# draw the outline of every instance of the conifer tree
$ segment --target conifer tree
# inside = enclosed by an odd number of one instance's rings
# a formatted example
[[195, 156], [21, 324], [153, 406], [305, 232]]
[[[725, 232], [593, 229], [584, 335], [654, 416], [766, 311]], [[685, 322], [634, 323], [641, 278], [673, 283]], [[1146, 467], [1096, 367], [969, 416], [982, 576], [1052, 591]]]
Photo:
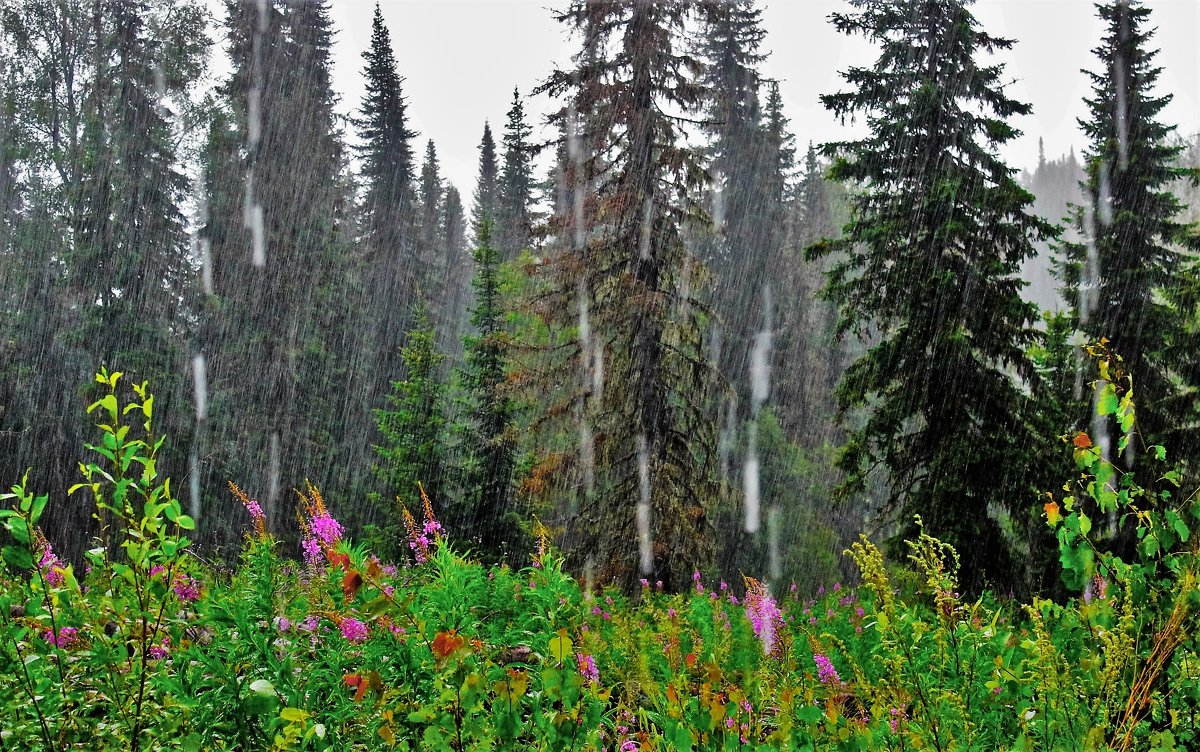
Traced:
[[408, 319], [420, 272], [415, 255], [416, 196], [412, 140], [416, 134], [409, 128], [406, 102], [402, 92], [402, 79], [398, 74], [390, 37], [379, 6], [376, 2], [370, 47], [362, 54], [366, 62], [364, 73], [366, 91], [357, 124], [361, 141], [362, 179], [366, 186], [362, 209], [362, 240], [368, 336], [364, 337], [363, 354], [372, 360], [365, 369], [372, 378], [366, 389], [370, 403], [382, 398], [390, 382], [401, 371], [400, 350], [409, 325]]
[[234, 217], [211, 215], [205, 233], [212, 246], [214, 291], [207, 305], [210, 317], [205, 344], [213, 408], [209, 470], [217, 481], [234, 477], [261, 502], [270, 522], [279, 517], [285, 492], [309, 479], [329, 494], [341, 493], [343, 432], [366, 419], [365, 413], [346, 417], [349, 371], [355, 361], [346, 347], [354, 340], [341, 334], [354, 328], [347, 305], [354, 298], [345, 287], [352, 272], [344, 230], [346, 203], [342, 148], [336, 129], [329, 65], [332, 29], [327, 2], [226, 4], [232, 72], [221, 93], [229, 131], [214, 134], [210, 206], [237, 207]]
[[1185, 291], [1194, 285], [1194, 254], [1200, 250], [1200, 239], [1181, 219], [1184, 208], [1171, 189], [1177, 178], [1196, 178], [1196, 172], [1176, 166], [1183, 146], [1172, 140], [1175, 128], [1161, 122], [1161, 112], [1173, 97], [1156, 93], [1161, 69], [1155, 63], [1158, 52], [1151, 48], [1150, 9], [1136, 0], [1112, 0], [1095, 6], [1106, 30], [1102, 41], [1093, 51], [1099, 60], [1099, 72], [1089, 72], [1093, 93], [1087, 100], [1089, 117], [1079, 122], [1090, 140], [1084, 156], [1085, 177], [1082, 183], [1085, 205], [1074, 210], [1070, 219], [1084, 242], [1062, 244], [1065, 284], [1078, 287], [1078, 294], [1069, 294], [1080, 329], [1091, 342], [1106, 336], [1112, 350], [1122, 356], [1134, 380], [1138, 399], [1137, 432], [1141, 440], [1129, 442], [1135, 453], [1150, 444], [1165, 444], [1173, 456], [1200, 461], [1200, 442], [1195, 433], [1199, 417], [1195, 394], [1200, 382], [1194, 339], [1187, 329], [1197, 301]]
[[429, 302], [439, 299], [444, 289], [444, 277], [446, 269], [443, 256], [444, 248], [444, 220], [443, 205], [444, 189], [435, 144], [431, 138], [427, 143], [419, 180], [418, 254], [422, 274], [420, 294], [422, 300]]
[[462, 483], [465, 503], [470, 514], [472, 536], [486, 555], [501, 558], [524, 550], [517, 545], [519, 527], [513, 508], [514, 497], [512, 483], [517, 446], [514, 404], [506, 381], [511, 343], [506, 324], [506, 311], [500, 288], [499, 270], [500, 253], [491, 243], [492, 222], [486, 221], [476, 227], [477, 244], [474, 251], [475, 275], [471, 283], [476, 297], [469, 320], [476, 333], [465, 338], [462, 382], [466, 395], [464, 442], [465, 454]]
[[443, 275], [440, 283], [441, 295], [436, 308], [435, 326], [438, 332], [439, 347], [455, 363], [462, 352], [462, 337], [467, 321], [467, 314], [471, 293], [472, 264], [466, 243], [466, 221], [463, 204], [458, 191], [454, 186], [447, 186], [441, 206], [441, 226], [439, 234], [442, 244], [438, 261], [438, 267]]
[[755, 0], [733, 0], [714, 4], [698, 53], [706, 63], [703, 80], [710, 92], [705, 121], [711, 141], [708, 152], [713, 180], [711, 203], [716, 235], [707, 242], [706, 262], [715, 277], [714, 306], [720, 319], [720, 372], [738, 388], [738, 404], [744, 408], [750, 405], [749, 363], [751, 347], [756, 335], [766, 327], [764, 301], [769, 297], [768, 270], [779, 261], [782, 195], [777, 154], [779, 146], [771, 144], [760, 101], [762, 80], [757, 67], [766, 57], [758, 50], [765, 35], [760, 23], [761, 12]]
[[[436, 336], [424, 306], [417, 305], [414, 316], [415, 323], [402, 354], [405, 371], [404, 378], [394, 382], [385, 407], [375, 410], [377, 424], [383, 439], [375, 448], [377, 459], [374, 470], [391, 492], [384, 505], [389, 510], [395, 510], [394, 498], [406, 503], [419, 498], [419, 482], [436, 505], [441, 505], [445, 465], [445, 387], [439, 374], [444, 357], [436, 348]], [[390, 527], [393, 541], [402, 535], [398, 520], [392, 515]]]
[[507, 120], [503, 137], [503, 160], [499, 183], [497, 215], [495, 219], [494, 244], [504, 261], [514, 258], [520, 250], [530, 247], [532, 240], [534, 189], [533, 163], [534, 147], [531, 142], [532, 128], [527, 124], [519, 90], [514, 88], [512, 106], [507, 114]]
[[819, 241], [809, 252], [816, 257], [842, 252], [828, 275], [827, 295], [841, 308], [840, 333], [874, 334], [878, 341], [846, 370], [838, 389], [839, 408], [869, 407], [865, 423], [853, 428], [838, 461], [847, 476], [843, 494], [863, 491], [873, 466], [884, 468], [890, 488], [890, 509], [908, 530], [913, 514], [921, 514], [930, 533], [956, 546], [962, 559], [962, 584], [971, 592], [1008, 573], [1009, 563], [1003, 536], [988, 511], [992, 504], [1016, 509], [1033, 501], [1031, 480], [1014, 469], [1028, 465], [1027, 448], [1036, 445], [1023, 418], [1028, 407], [1015, 378], [1036, 379], [1025, 349], [1033, 342], [1034, 307], [1021, 299], [1017, 268], [1033, 251], [1033, 242], [1053, 232], [1050, 226], [1027, 211], [1033, 197], [1014, 182], [1013, 171], [998, 158], [996, 149], [1018, 134], [1006, 120], [1031, 109], [1003, 94], [1001, 65], [981, 65], [975, 58], [1012, 45], [983, 31], [962, 0], [906, 0], [884, 4], [866, 0], [850, 0], [856, 11], [831, 15], [834, 26], [845, 34], [861, 34], [883, 48], [874, 66], [850, 68], [844, 75], [853, 89], [821, 97], [827, 109], [840, 118], [863, 117], [873, 126], [865, 139], [826, 144], [833, 179], [866, 187], [850, 199], [851, 216], [840, 239]]
[[640, 574], [676, 590], [686, 587], [693, 569], [707, 565], [713, 554], [710, 514], [715, 497], [715, 437], [707, 407], [711, 381], [693, 291], [705, 284], [704, 266], [689, 255], [681, 236], [685, 215], [704, 215], [691, 199], [705, 176], [696, 153], [683, 144], [678, 122], [669, 112], [698, 113], [707, 89], [693, 80], [700, 63], [680, 47], [685, 25], [692, 14], [711, 11], [709, 4], [574, 1], [558, 18], [583, 39], [572, 70], [557, 70], [540, 89], [569, 101], [551, 120], [564, 130], [569, 179], [575, 181], [567, 211], [554, 220], [566, 247], [550, 267], [557, 322], [581, 323], [576, 361], [559, 364], [547, 377], [554, 388], [575, 384], [563, 414], [581, 417], [574, 489], [567, 487], [565, 540], [571, 561], [599, 579], [633, 589]]
[[484, 130], [479, 149], [479, 168], [472, 209], [472, 226], [478, 229], [485, 220], [492, 222], [496, 221], [500, 201], [499, 172], [495, 142], [489, 124], [485, 121]]

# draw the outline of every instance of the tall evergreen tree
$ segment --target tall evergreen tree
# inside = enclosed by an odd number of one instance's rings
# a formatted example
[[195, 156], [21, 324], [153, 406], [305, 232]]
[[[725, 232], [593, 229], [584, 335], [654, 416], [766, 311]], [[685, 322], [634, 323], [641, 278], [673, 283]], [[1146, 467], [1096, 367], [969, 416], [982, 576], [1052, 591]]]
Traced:
[[479, 168], [472, 209], [472, 223], [474, 228], [479, 228], [485, 220], [495, 222], [498, 215], [500, 200], [499, 171], [495, 141], [489, 124], [485, 121], [484, 130], [479, 149]]
[[434, 142], [430, 138], [427, 142], [419, 180], [418, 256], [423, 273], [421, 283], [421, 300], [434, 301], [440, 297], [444, 289], [444, 277], [446, 268], [443, 257], [444, 245], [443, 226], [444, 218], [443, 207], [444, 187], [440, 172], [440, 167]]
[[533, 161], [535, 149], [531, 141], [532, 129], [527, 123], [519, 90], [514, 88], [512, 106], [507, 114], [507, 120], [502, 140], [504, 149], [499, 184], [499, 194], [494, 236], [494, 243], [504, 261], [514, 258], [520, 250], [530, 247], [532, 240], [534, 190]]
[[447, 186], [441, 205], [441, 228], [439, 232], [441, 243], [438, 267], [443, 275], [440, 282], [441, 295], [437, 302], [435, 324], [439, 334], [438, 341], [443, 351], [456, 363], [462, 352], [462, 338], [467, 322], [467, 311], [470, 303], [472, 270], [471, 255], [467, 252], [466, 233], [466, 221], [463, 203], [455, 186]]
[[757, 334], [766, 327], [764, 300], [769, 298], [768, 270], [777, 263], [782, 237], [780, 220], [782, 210], [778, 156], [779, 145], [771, 145], [759, 98], [762, 80], [757, 68], [766, 56], [758, 50], [765, 35], [756, 0], [733, 0], [714, 4], [698, 53], [706, 64], [703, 80], [710, 93], [705, 121], [710, 140], [708, 165], [713, 177], [712, 206], [716, 235], [707, 241], [706, 262], [715, 276], [714, 306], [720, 319], [721, 342], [720, 371], [738, 389], [740, 406], [750, 407], [750, 353]]
[[1074, 210], [1071, 221], [1084, 242], [1063, 244], [1065, 283], [1079, 286], [1080, 294], [1066, 296], [1074, 304], [1078, 325], [1090, 341], [1108, 337], [1111, 349], [1124, 358], [1138, 391], [1137, 431], [1143, 445], [1165, 443], [1175, 456], [1200, 461], [1200, 442], [1195, 433], [1200, 418], [1195, 397], [1200, 381], [1195, 346], [1199, 343], [1186, 332], [1198, 301], [1184, 291], [1193, 286], [1194, 263], [1188, 263], [1200, 249], [1200, 239], [1180, 219], [1184, 208], [1172, 191], [1171, 183], [1181, 177], [1196, 178], [1196, 172], [1176, 166], [1183, 147], [1172, 139], [1175, 128], [1160, 122], [1161, 112], [1173, 97], [1155, 92], [1161, 70], [1154, 62], [1158, 52], [1149, 47], [1153, 32], [1148, 26], [1150, 9], [1136, 0], [1113, 0], [1095, 6], [1105, 28], [1104, 38], [1093, 51], [1100, 61], [1100, 71], [1087, 73], [1092, 81], [1092, 96], [1086, 100], [1090, 116], [1080, 123], [1089, 139], [1082, 187], [1086, 204]]
[[364, 73], [366, 90], [357, 125], [361, 141], [362, 179], [365, 184], [362, 211], [362, 241], [368, 336], [364, 338], [362, 351], [372, 362], [365, 368], [370, 377], [366, 392], [371, 403], [381, 399], [389, 383], [401, 371], [400, 350], [409, 325], [410, 309], [421, 271], [416, 259], [416, 192], [412, 140], [416, 134], [409, 128], [406, 102], [402, 92], [403, 79], [399, 76], [389, 34], [379, 6], [376, 2], [370, 47], [362, 54], [366, 62]]
[[517, 449], [515, 411], [507, 380], [511, 341], [507, 331], [505, 304], [501, 294], [499, 273], [500, 253], [492, 244], [492, 222], [486, 221], [476, 227], [477, 244], [473, 255], [476, 269], [472, 285], [476, 297], [469, 320], [476, 332], [466, 338], [462, 382], [466, 395], [465, 461], [463, 471], [464, 500], [470, 513], [472, 536], [486, 555], [500, 558], [525, 551], [518, 545], [519, 521], [514, 514], [513, 476]]
[[1034, 252], [1032, 243], [1054, 229], [1027, 211], [1032, 199], [997, 155], [997, 149], [1019, 133], [1005, 121], [1031, 108], [1006, 96], [1001, 85], [1002, 65], [979, 65], [975, 56], [1011, 48], [1011, 42], [984, 33], [962, 0], [905, 0], [884, 4], [866, 0], [850, 0], [857, 12], [832, 14], [833, 25], [845, 34], [861, 34], [883, 48], [874, 66], [850, 68], [844, 75], [854, 89], [821, 97], [827, 109], [840, 118], [864, 116], [872, 130], [863, 140], [826, 144], [833, 179], [866, 187], [850, 199], [851, 216], [840, 239], [821, 241], [810, 249], [814, 257], [843, 252], [828, 275], [827, 295], [841, 307], [841, 333], [872, 333], [879, 339], [844, 375], [837, 393], [841, 410], [870, 406], [865, 423], [853, 429], [838, 462], [848, 475], [843, 493], [863, 491], [873, 465], [887, 470], [892, 512], [901, 512], [905, 530], [918, 512], [930, 533], [956, 546], [962, 559], [961, 582], [970, 591], [1008, 572], [1008, 551], [989, 507], [1029, 504], [1031, 480], [1016, 470], [1027, 465], [1027, 447], [1035, 445], [1023, 420], [1027, 402], [1015, 378], [1036, 378], [1025, 350], [1033, 340], [1034, 307], [1020, 298], [1019, 264]]
[[[375, 448], [377, 459], [374, 470], [391, 492], [384, 506], [394, 511], [394, 498], [408, 505], [419, 497], [418, 483], [422, 485], [433, 501], [440, 506], [443, 501], [443, 484], [446, 461], [445, 436], [445, 387], [439, 374], [444, 357], [436, 349], [436, 337], [423, 304], [415, 307], [415, 325], [408, 335], [408, 340], [402, 354], [405, 368], [404, 378], [394, 382], [385, 407], [376, 410], [376, 421], [383, 439]], [[388, 514], [389, 539], [398, 547], [404, 532], [397, 516]]]
[[685, 587], [693, 570], [710, 562], [713, 548], [709, 516], [715, 496], [715, 437], [706, 402], [711, 381], [693, 291], [704, 283], [705, 270], [686, 250], [681, 236], [685, 215], [705, 213], [688, 198], [704, 179], [698, 156], [683, 144], [674, 112], [697, 113], [707, 90], [693, 79], [700, 62], [679, 47], [686, 23], [695, 12], [711, 12], [710, 4], [575, 1], [558, 17], [583, 39], [573, 70], [556, 70], [540, 90], [568, 97], [568, 104], [551, 119], [566, 132], [565, 150], [577, 179], [568, 211], [555, 221], [569, 246], [548, 270], [556, 276], [558, 322], [581, 323], [578, 354], [586, 366], [581, 377], [572, 378], [577, 360], [549, 376], [555, 385], [583, 383], [569, 398], [584, 421], [579, 446], [577, 513], [565, 521], [569, 557], [582, 569], [592, 568], [599, 581], [635, 588], [639, 572], [676, 590]]
[[210, 318], [205, 344], [213, 408], [209, 470], [217, 483], [233, 477], [262, 502], [270, 522], [278, 519], [285, 492], [309, 479], [331, 495], [341, 491], [345, 428], [365, 420], [367, 415], [346, 415], [350, 396], [344, 386], [354, 359], [348, 351], [352, 295], [344, 288], [351, 272], [344, 223], [346, 203], [342, 148], [336, 126], [330, 76], [331, 21], [327, 2], [227, 3], [227, 18], [232, 74], [221, 92], [229, 130], [212, 136], [210, 206], [239, 206], [235, 219], [211, 213], [205, 234], [212, 247], [214, 294], [207, 304]]

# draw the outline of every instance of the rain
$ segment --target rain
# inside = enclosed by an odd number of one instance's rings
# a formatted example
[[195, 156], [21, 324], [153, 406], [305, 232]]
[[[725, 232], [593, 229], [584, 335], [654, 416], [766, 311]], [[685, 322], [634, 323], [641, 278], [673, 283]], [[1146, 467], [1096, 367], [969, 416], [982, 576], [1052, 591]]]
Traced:
[[[642, 577], [686, 592], [695, 573], [812, 593], [857, 571], [842, 553], [862, 532], [895, 554], [917, 515], [956, 544], [982, 542], [964, 555], [965, 588], [1037, 593], [1038, 493], [1060, 488], [1074, 468], [1063, 439], [1083, 435], [1126, 472], [1146, 472], [1148, 449], [1162, 442], [1191, 479], [1200, 460], [1200, 369], [1184, 344], [1197, 332], [1195, 221], [1200, 214], [1197, 96], [1170, 78], [1196, 42], [1178, 7], [1118, 2], [1107, 22], [1079, 2], [1070, 60], [1053, 62], [1054, 95], [1044, 95], [1026, 54], [1054, 60], [1054, 38], [1007, 17], [997, 1], [972, 4], [977, 30], [1016, 38], [960, 63], [972, 73], [936, 81], [954, 103], [945, 116], [985, 117], [948, 134], [887, 125], [889, 101], [868, 101], [856, 81], [907, 91], [915, 74], [879, 57], [888, 35], [866, 38], [839, 20], [884, 2], [512, 3], [524, 26], [490, 28], [490, 52], [463, 49], [458, 30], [417, 23], [476, 23], [429, 3], [339, 4], [309, 0], [115, 2], [111, 17], [92, 19], [91, 3], [17, 0], [0, 11], [0, 316], [0, 474], [66, 500], [95, 432], [96, 373], [121, 371], [123, 389], [145, 381], [156, 398], [152, 440], [165, 437], [158, 460], [196, 520], [195, 549], [210, 560], [232, 562], [243, 540], [243, 505], [228, 491], [231, 480], [257, 501], [284, 549], [299, 553], [298, 491], [316, 487], [350, 535], [395, 558], [406, 554], [402, 513], [430, 499], [451, 538], [493, 565], [527, 563], [539, 521], [578, 579], [633, 591]], [[1131, 429], [1094, 412], [1123, 374], [1098, 375], [1090, 346], [1104, 338], [1149, 406]], [[61, 556], [78, 562], [99, 532], [88, 508], [56, 504], [42, 524]], [[824, 52], [798, 51], [807, 24]], [[527, 38], [532, 62], [503, 51]], [[1163, 51], [1149, 68], [1137, 45]]]

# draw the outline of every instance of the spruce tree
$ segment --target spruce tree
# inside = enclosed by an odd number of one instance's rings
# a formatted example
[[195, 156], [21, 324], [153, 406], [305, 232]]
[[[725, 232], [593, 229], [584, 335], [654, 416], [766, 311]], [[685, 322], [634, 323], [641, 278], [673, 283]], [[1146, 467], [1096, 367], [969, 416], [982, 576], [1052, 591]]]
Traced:
[[[499, 172], [495, 142], [489, 124], [485, 121], [484, 130], [479, 149], [479, 168], [472, 209], [472, 226], [479, 229], [484, 221], [496, 222], [500, 201]], [[476, 244], [480, 243], [477, 237]]]
[[212, 214], [204, 235], [211, 244], [214, 287], [208, 303], [205, 346], [212, 403], [208, 472], [214, 486], [231, 477], [261, 501], [270, 523], [279, 518], [285, 494], [309, 479], [330, 495], [343, 491], [344, 432], [368, 418], [357, 409], [347, 417], [353, 339], [342, 334], [359, 326], [347, 302], [355, 299], [346, 288], [352, 272], [345, 228], [346, 186], [343, 176], [343, 150], [336, 127], [329, 55], [333, 32], [327, 2], [227, 3], [231, 73], [220, 94], [227, 131], [212, 134], [210, 207], [237, 207], [232, 216]]
[[485, 555], [500, 558], [525, 551], [518, 545], [519, 521], [514, 514], [513, 477], [517, 447], [515, 408], [507, 381], [511, 339], [507, 331], [505, 302], [502, 297], [499, 273], [500, 253], [492, 244], [492, 222], [486, 221], [476, 227], [477, 244], [473, 254], [476, 269], [472, 285], [476, 297], [469, 320], [476, 332], [465, 339], [462, 384], [466, 394], [464, 445], [465, 452], [462, 482], [465, 503], [470, 514], [470, 531]]
[[890, 488], [889, 510], [910, 531], [913, 514], [921, 514], [928, 532], [957, 547], [962, 561], [961, 583], [971, 592], [1009, 572], [1009, 552], [989, 507], [1020, 507], [1033, 501], [1030, 479], [1017, 469], [1029, 464], [1028, 448], [1035, 445], [1023, 418], [1028, 408], [1017, 378], [1037, 378], [1025, 350], [1033, 341], [1034, 307], [1020, 298], [1019, 264], [1033, 253], [1033, 242], [1054, 230], [1027, 211], [1033, 200], [997, 155], [997, 149], [1019, 133], [1006, 121], [1031, 109], [1003, 94], [1001, 65], [981, 65], [975, 57], [1010, 48], [1012, 43], [983, 31], [962, 0], [905, 0], [884, 4], [866, 0], [850, 0], [856, 12], [832, 14], [832, 23], [844, 34], [860, 34], [883, 48], [874, 66], [852, 68], [842, 74], [853, 89], [821, 97], [825, 107], [840, 118], [863, 117], [872, 127], [865, 139], [825, 144], [833, 179], [864, 187], [850, 198], [851, 215], [840, 239], [822, 241], [811, 247], [812, 257], [841, 252], [828, 275], [826, 294], [840, 306], [840, 332], [875, 336], [875, 344], [846, 370], [837, 392], [840, 410], [867, 407], [866, 421], [851, 431], [838, 463], [847, 474], [844, 495], [864, 491], [873, 466], [884, 468]]
[[[436, 348], [436, 336], [423, 305], [415, 307], [414, 324], [402, 353], [405, 370], [404, 378], [394, 382], [385, 407], [375, 410], [377, 424], [383, 440], [374, 447], [377, 459], [373, 469], [391, 492], [383, 507], [394, 512], [396, 499], [409, 506], [419, 499], [419, 483], [436, 505], [441, 505], [446, 458], [445, 441], [445, 388], [439, 373], [444, 357]], [[399, 520], [393, 513], [386, 516], [390, 537], [400, 549], [398, 541], [404, 534]]]
[[462, 336], [467, 324], [467, 310], [470, 302], [472, 270], [471, 255], [467, 252], [466, 233], [466, 221], [463, 204], [458, 191], [454, 186], [447, 186], [441, 205], [441, 224], [439, 234], [441, 246], [437, 264], [443, 276], [440, 282], [441, 294], [434, 312], [439, 345], [455, 364], [461, 354]]
[[439, 299], [444, 289], [445, 268], [443, 254], [443, 206], [444, 188], [440, 173], [440, 167], [434, 142], [430, 138], [427, 142], [419, 180], [418, 255], [422, 276], [420, 282], [420, 299], [428, 303]]
[[1149, 8], [1134, 0], [1115, 0], [1095, 6], [1106, 30], [1102, 41], [1093, 51], [1099, 60], [1099, 72], [1088, 72], [1092, 85], [1087, 119], [1079, 121], [1090, 142], [1084, 154], [1083, 206], [1072, 211], [1073, 227], [1084, 241], [1062, 245], [1064, 283], [1078, 287], [1078, 294], [1067, 294], [1080, 328], [1090, 342], [1106, 336], [1112, 350], [1123, 357], [1137, 389], [1137, 441], [1129, 442], [1134, 454], [1150, 444], [1165, 444], [1173, 456], [1200, 461], [1200, 443], [1195, 434], [1198, 418], [1195, 392], [1200, 383], [1193, 339], [1188, 329], [1197, 301], [1185, 291], [1194, 286], [1194, 254], [1200, 250], [1200, 238], [1180, 219], [1185, 208], [1172, 191], [1172, 183], [1181, 177], [1195, 179], [1197, 172], [1176, 166], [1183, 147], [1172, 139], [1175, 128], [1161, 122], [1160, 116], [1172, 95], [1156, 93], [1161, 69], [1154, 64], [1158, 51], [1150, 48]]
[[363, 54], [366, 92], [356, 124], [362, 144], [360, 148], [364, 194], [361, 211], [366, 327], [362, 354], [372, 360], [366, 370], [370, 379], [366, 391], [371, 404], [381, 400], [389, 384], [401, 370], [400, 350], [410, 323], [408, 319], [420, 272], [416, 257], [416, 192], [412, 140], [416, 134], [409, 128], [407, 110], [389, 33], [376, 2], [370, 47]]
[[514, 87], [512, 108], [508, 111], [505, 129], [502, 139], [504, 149], [499, 184], [497, 215], [495, 219], [494, 244], [504, 260], [512, 260], [521, 250], [531, 247], [532, 237], [534, 191], [533, 158], [535, 150], [531, 141], [532, 129], [527, 123], [519, 91]]
[[557, 322], [581, 325], [573, 362], [559, 361], [547, 378], [548, 388], [569, 390], [563, 414], [580, 417], [575, 469], [564, 500], [565, 541], [571, 562], [603, 581], [634, 589], [639, 576], [662, 580], [670, 590], [686, 588], [694, 569], [709, 564], [713, 551], [710, 515], [715, 497], [716, 443], [707, 403], [711, 381], [694, 292], [705, 283], [705, 269], [683, 246], [684, 217], [705, 215], [692, 199], [705, 176], [696, 152], [684, 145], [675, 112], [695, 116], [707, 90], [693, 80], [700, 63], [680, 46], [687, 21], [710, 6], [670, 2], [597, 3], [578, 0], [557, 17], [583, 39], [574, 69], [555, 71], [540, 90], [569, 100], [551, 121], [563, 129], [571, 190], [566, 211], [554, 220], [565, 248], [548, 268]]
[[723, 375], [738, 388], [738, 404], [745, 410], [750, 407], [750, 354], [756, 335], [766, 327], [764, 302], [770, 295], [767, 272], [779, 261], [782, 197], [778, 144], [771, 144], [760, 101], [762, 80], [757, 68], [766, 56], [758, 50], [766, 33], [760, 26], [760, 11], [755, 0], [733, 0], [715, 4], [697, 53], [706, 63], [703, 80], [710, 93], [705, 122], [710, 139], [708, 168], [714, 177], [711, 198], [715, 236], [707, 240], [705, 260], [715, 277], [714, 302], [721, 334], [719, 367]]

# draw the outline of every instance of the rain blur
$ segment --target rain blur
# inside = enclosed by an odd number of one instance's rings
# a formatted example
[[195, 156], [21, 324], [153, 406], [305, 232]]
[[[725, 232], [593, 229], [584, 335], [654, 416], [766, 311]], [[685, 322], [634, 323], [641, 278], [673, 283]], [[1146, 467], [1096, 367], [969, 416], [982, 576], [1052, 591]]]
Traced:
[[[798, 30], [768, 29], [759, 0], [561, 0], [543, 15], [571, 52], [536, 79], [517, 81], [507, 111], [484, 112], [446, 85], [446, 105], [479, 124], [474, 184], [452, 186], [440, 133], [417, 131], [389, 26], [403, 22], [405, 3], [374, 5], [370, 44], [355, 65], [364, 95], [348, 103], [333, 81], [340, 38], [327, 0], [8, 0], [0, 14], [0, 484], [21, 479], [57, 500], [41, 524], [61, 556], [80, 562], [101, 524], [74, 486], [96, 431], [97, 372], [104, 368], [152, 391], [159, 467], [196, 522], [196, 551], [213, 562], [233, 562], [248, 528], [231, 480], [261, 504], [269, 528], [292, 553], [299, 551], [298, 490], [313, 484], [352, 537], [394, 558], [406, 555], [402, 511], [429, 497], [454, 545], [489, 563], [527, 564], [543, 525], [579, 580], [636, 591], [641, 579], [686, 591], [695, 573], [806, 591], [854, 576], [842, 552], [862, 534], [895, 547], [921, 517], [927, 529], [961, 550], [964, 589], [1024, 593], [1052, 588], [1055, 542], [1039, 516], [1041, 495], [1072, 477], [1069, 437], [1082, 432], [1131, 473], [1149, 446], [1164, 444], [1191, 480], [1200, 464], [1200, 122], [1171, 123], [1156, 61], [1154, 3], [1101, 2], [1076, 143], [1027, 165], [1005, 161], [1002, 148], [1040, 115], [1020, 101], [1002, 61], [1014, 43], [991, 35], [966, 3], [847, 0], [826, 21], [872, 48], [868, 59], [838, 68], [819, 104], [846, 126], [836, 140], [814, 139], [783, 95], [767, 42]], [[1128, 436], [1093, 410], [1105, 384], [1085, 349], [1102, 338], [1127, 366], [1146, 409]], [[499, 48], [479, 65], [504, 66]]]

